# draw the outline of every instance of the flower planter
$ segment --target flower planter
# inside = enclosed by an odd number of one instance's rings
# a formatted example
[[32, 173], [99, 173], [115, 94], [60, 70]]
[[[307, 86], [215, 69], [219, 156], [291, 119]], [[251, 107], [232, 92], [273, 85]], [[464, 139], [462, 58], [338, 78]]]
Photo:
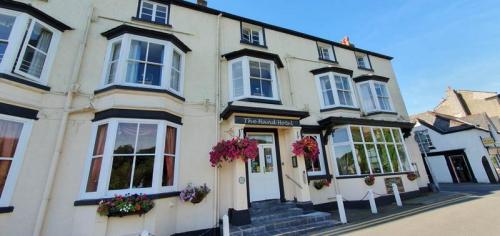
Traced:
[[370, 176], [366, 176], [364, 179], [365, 185], [366, 183], [369, 187], [370, 186], [374, 185], [375, 179], [376, 178], [372, 175], [368, 175]]
[[315, 181], [314, 180], [313, 185], [317, 190], [321, 190], [323, 187], [328, 186], [326, 187], [330, 186], [330, 181], [326, 180], [318, 180], [320, 181]]
[[197, 204], [201, 202], [208, 194], [211, 190], [205, 184], [202, 186], [193, 187], [193, 185], [192, 184], [188, 184], [188, 185], [185, 189], [181, 191], [180, 196], [179, 196], [182, 201], [186, 202], [190, 202], [194, 204]]
[[139, 212], [111, 212], [106, 215], [106, 216], [111, 217], [121, 217], [135, 215], [142, 216], [142, 215], [147, 213], [149, 211], [141, 211]]
[[408, 173], [407, 176], [408, 180], [413, 181], [417, 179], [419, 177], [414, 173]]
[[154, 206], [154, 204], [147, 196], [135, 194], [133, 195], [128, 194], [124, 196], [117, 195], [113, 198], [101, 201], [98, 206], [97, 211], [101, 216], [116, 217], [121, 217], [131, 215], [140, 215], [145, 214], [151, 210]]
[[297, 156], [302, 156], [305, 158], [311, 159], [312, 160], [316, 160], [319, 156], [319, 149], [316, 140], [315, 140], [311, 137], [307, 136], [299, 140], [292, 144], [292, 153]]

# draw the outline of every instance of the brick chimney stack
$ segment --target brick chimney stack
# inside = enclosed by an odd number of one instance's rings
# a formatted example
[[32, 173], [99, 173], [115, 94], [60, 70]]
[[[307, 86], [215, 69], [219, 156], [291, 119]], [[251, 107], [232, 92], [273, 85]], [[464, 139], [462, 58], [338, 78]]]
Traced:
[[205, 0], [197, 0], [197, 4], [201, 6], [207, 7], [207, 1]]

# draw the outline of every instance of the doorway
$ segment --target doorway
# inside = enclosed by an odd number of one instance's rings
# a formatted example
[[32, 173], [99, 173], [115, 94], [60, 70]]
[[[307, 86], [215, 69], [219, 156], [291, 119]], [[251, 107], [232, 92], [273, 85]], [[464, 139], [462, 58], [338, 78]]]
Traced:
[[257, 140], [258, 144], [258, 157], [254, 160], [249, 160], [247, 165], [249, 188], [249, 197], [250, 202], [274, 199], [280, 199], [280, 187], [278, 171], [277, 152], [275, 137], [274, 133], [247, 133], [248, 138]]
[[451, 155], [447, 158], [449, 158], [451, 164], [452, 170], [452, 174], [455, 176], [458, 183], [462, 183], [471, 182], [473, 181], [471, 173], [465, 159], [464, 155]]

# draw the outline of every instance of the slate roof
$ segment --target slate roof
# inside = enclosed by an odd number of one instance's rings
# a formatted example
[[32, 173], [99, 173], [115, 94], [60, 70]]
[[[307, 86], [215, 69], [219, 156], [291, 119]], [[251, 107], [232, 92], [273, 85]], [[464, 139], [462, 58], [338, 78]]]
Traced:
[[[475, 115], [466, 117], [467, 119], [462, 118], [458, 118], [451, 116], [434, 112], [424, 112], [411, 117], [412, 123], [417, 121], [423, 125], [439, 133], [444, 134], [463, 131], [473, 129], [477, 129], [489, 132], [487, 131], [489, 130], [480, 124], [486, 124], [487, 121], [482, 119]], [[470, 122], [466, 119], [476, 121], [474, 122]], [[477, 121], [478, 125], [475, 125]]]

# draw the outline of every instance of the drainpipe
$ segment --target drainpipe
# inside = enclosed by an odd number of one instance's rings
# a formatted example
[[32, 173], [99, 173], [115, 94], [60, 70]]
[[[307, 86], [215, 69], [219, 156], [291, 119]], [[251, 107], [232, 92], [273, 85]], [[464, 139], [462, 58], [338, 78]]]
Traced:
[[[215, 88], [216, 92], [215, 97], [215, 139], [217, 143], [220, 139], [220, 120], [219, 116], [220, 110], [220, 82], [221, 84], [220, 71], [221, 64], [220, 55], [220, 22], [222, 14], [217, 15], [216, 38], [216, 53], [215, 57], [217, 65], [216, 66], [216, 79]], [[219, 171], [218, 167], [215, 167], [214, 176], [214, 195], [215, 193], [214, 200], [214, 219], [216, 228], [219, 223], [219, 214], [218, 210], [219, 202]]]
[[71, 80], [71, 84], [68, 89], [65, 101], [64, 108], [60, 124], [58, 130], [55, 147], [52, 157], [47, 179], [44, 190], [41, 203], [38, 211], [35, 225], [33, 233], [33, 236], [39, 236], [41, 233], [45, 219], [48, 204], [50, 200], [55, 176], [59, 162], [60, 156], [61, 156], [64, 138], [70, 113], [85, 111], [91, 108], [84, 108], [80, 110], [72, 110], [71, 107], [75, 94], [78, 90], [78, 82], [80, 78], [79, 75], [81, 67], [83, 55], [86, 48], [88, 38], [88, 34], [94, 9], [91, 5], [88, 14], [83, 36], [81, 40], [75, 62], [72, 69]]

